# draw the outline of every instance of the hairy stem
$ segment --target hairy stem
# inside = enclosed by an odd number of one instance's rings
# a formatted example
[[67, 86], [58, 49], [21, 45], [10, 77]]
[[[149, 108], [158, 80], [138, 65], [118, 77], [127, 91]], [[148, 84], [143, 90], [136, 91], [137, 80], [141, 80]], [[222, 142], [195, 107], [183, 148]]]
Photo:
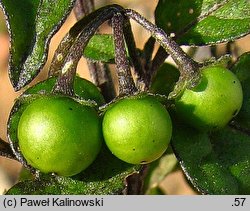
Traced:
[[99, 14], [104, 13], [110, 12], [110, 19], [116, 10], [120, 11], [120, 10], [124, 9], [118, 5], [108, 5], [110, 6], [103, 7], [95, 11], [84, 17], [80, 20], [74, 24], [74, 25], [65, 36], [59, 45], [56, 51], [52, 60], [51, 65], [49, 69], [49, 76], [57, 75], [60, 73], [65, 62], [65, 60], [72, 46], [78, 37], [80, 33], [84, 30], [89, 23], [98, 17], [101, 19], [103, 18]]
[[140, 58], [140, 56], [137, 48], [136, 47], [135, 41], [132, 30], [131, 25], [129, 20], [125, 15], [124, 18], [124, 23], [123, 28], [125, 41], [127, 46], [129, 55], [131, 59], [137, 79], [140, 85], [140, 82], [144, 83], [144, 75], [145, 75]]
[[[225, 0], [221, 2], [216, 4], [205, 13], [201, 15], [194, 20], [186, 26], [187, 27], [182, 28], [182, 30], [175, 34], [175, 40], [177, 40], [187, 32], [191, 28], [196, 25], [196, 24], [204, 19], [212, 13], [219, 9], [223, 6], [229, 1], [227, 0]], [[163, 64], [165, 60], [168, 56], [168, 55], [167, 51], [166, 53], [163, 47], [160, 47], [157, 52], [155, 57], [154, 58], [152, 62], [152, 66], [151, 70], [154, 72]]]
[[179, 67], [182, 74], [194, 74], [199, 69], [199, 65], [195, 62], [182, 50], [178, 44], [167, 35], [164, 31], [153, 24], [147, 20], [138, 13], [130, 9], [126, 9], [126, 15], [131, 18], [133, 19], [141, 25], [151, 33], [152, 37], [154, 37], [165, 50], [168, 54], [169, 53], [175, 62]]
[[135, 11], [130, 9], [126, 9], [125, 12], [126, 15], [134, 20], [141, 25], [147, 30], [151, 33], [152, 37], [154, 37], [158, 43], [162, 46], [167, 53], [170, 54], [173, 59], [178, 66], [179, 67], [180, 75], [180, 79], [175, 89], [174, 93], [171, 94], [170, 98], [176, 97], [183, 88], [187, 86], [188, 87], [194, 87], [199, 79], [200, 74], [199, 73], [199, 64], [197, 63], [188, 56], [175, 41], [168, 36], [165, 32], [143, 17], [138, 13]]
[[118, 76], [119, 88], [119, 95], [123, 95], [130, 94], [136, 91], [135, 85], [131, 74], [129, 63], [127, 58], [125, 45], [124, 41], [123, 24], [124, 19], [122, 14], [121, 13], [117, 13], [113, 16], [112, 21], [112, 25], [114, 37], [115, 49], [115, 58], [116, 68]]
[[158, 50], [155, 55], [155, 56], [152, 61], [151, 70], [151, 75], [153, 75], [159, 68], [164, 62], [169, 55], [166, 51], [161, 45]]
[[[91, 80], [95, 85], [99, 87], [104, 97], [106, 102], [108, 102], [112, 100], [115, 96], [116, 95], [115, 90], [114, 84], [113, 84], [111, 75], [110, 70], [108, 66], [102, 63], [93, 62], [87, 59], [87, 63], [91, 79]], [[77, 20], [79, 20], [83, 17], [87, 15], [88, 15], [94, 11], [94, 1], [92, 0], [77, 0], [74, 10]]]
[[81, 32], [87, 25], [90, 21], [97, 17], [100, 12], [101, 9], [100, 9], [85, 17], [84, 17], [76, 23], [75, 24], [68, 32], [60, 43], [56, 51], [52, 60], [51, 65], [49, 69], [49, 76], [58, 76], [61, 71], [64, 64], [66, 58], [70, 49], [76, 40], [78, 36]]
[[[53, 92], [61, 93], [68, 95], [74, 95], [73, 86], [74, 79], [76, 72], [77, 65], [82, 55], [83, 50], [87, 45], [90, 39], [95, 33], [99, 26], [107, 20], [113, 17], [113, 14], [122, 9], [119, 5], [112, 5], [100, 9], [96, 12], [91, 14], [82, 19], [84, 21], [79, 21], [73, 26], [71, 32], [76, 35], [78, 31], [79, 32], [72, 46], [69, 50], [69, 52], [64, 60], [64, 63], [62, 63], [62, 67], [57, 81], [54, 87]], [[84, 20], [89, 22], [81, 27], [81, 22], [85, 23]], [[92, 19], [89, 18], [92, 17]]]

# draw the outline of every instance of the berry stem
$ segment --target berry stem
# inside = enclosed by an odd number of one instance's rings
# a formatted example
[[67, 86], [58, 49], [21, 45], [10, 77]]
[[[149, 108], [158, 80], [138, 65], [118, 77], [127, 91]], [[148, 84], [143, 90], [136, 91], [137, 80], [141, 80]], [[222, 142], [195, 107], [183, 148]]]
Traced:
[[127, 16], [123, 16], [124, 22], [123, 28], [124, 36], [126, 44], [130, 58], [131, 59], [134, 70], [136, 76], [137, 84], [139, 81], [139, 86], [142, 81], [143, 81], [144, 75], [144, 73], [142, 65], [140, 58], [140, 53], [138, 49], [137, 50], [136, 45], [130, 22], [130, 21]]
[[155, 39], [151, 36], [147, 41], [144, 46], [143, 51], [143, 60], [144, 68], [144, 80], [143, 78], [145, 85], [145, 89], [148, 90], [150, 85], [151, 80], [154, 72], [152, 70], [152, 57], [155, 45]]
[[[188, 56], [173, 39], [170, 38], [165, 32], [143, 17], [138, 13], [135, 11], [130, 9], [126, 9], [125, 11], [125, 15], [126, 15], [134, 20], [142, 26], [151, 33], [152, 37], [154, 37], [159, 44], [163, 47], [168, 54], [170, 54], [173, 59], [179, 68], [180, 74], [180, 78], [178, 86], [177, 90], [178, 88], [179, 90], [179, 84], [182, 88], [186, 86], [191, 87], [195, 85], [199, 78], [199, 64], [197, 63]], [[174, 93], [172, 97], [176, 95], [176, 93]]]
[[[64, 59], [63, 63], [57, 59], [56, 63], [59, 61], [57, 68], [61, 67], [58, 79], [53, 89], [53, 93], [60, 93], [72, 96], [74, 95], [73, 87], [74, 79], [76, 72], [77, 65], [82, 55], [83, 50], [87, 45], [90, 39], [95, 33], [99, 26], [107, 20], [113, 17], [113, 14], [122, 9], [119, 5], [113, 5], [104, 7], [87, 16], [80, 21], [75, 24], [72, 28], [67, 36], [71, 37], [75, 37], [75, 40], [69, 50], [69, 52]], [[59, 46], [61, 51], [63, 50], [63, 45]], [[55, 55], [56, 60], [59, 55]], [[70, 36], [71, 32], [73, 34]]]
[[124, 24], [124, 16], [120, 13], [116, 13], [112, 18], [112, 24], [114, 37], [115, 49], [115, 58], [116, 68], [118, 76], [119, 90], [119, 95], [125, 95], [135, 93], [136, 89], [132, 76], [130, 69], [130, 66], [127, 58], [125, 45], [124, 38], [123, 28]]
[[169, 55], [166, 51], [162, 46], [160, 46], [155, 55], [152, 61], [151, 69], [150, 72], [151, 70], [151, 75], [153, 75], [164, 62]]
[[[115, 94], [115, 89], [114, 85], [112, 81], [112, 77], [108, 65], [101, 63], [93, 62], [89, 60], [87, 60], [88, 69], [90, 74], [91, 80], [95, 85], [99, 87], [104, 97], [106, 102], [108, 102], [115, 98], [116, 92]], [[77, 19], [78, 20], [79, 20], [85, 16], [86, 16], [93, 12], [95, 7], [94, 5], [94, 1], [92, 0], [77, 0], [74, 10], [75, 15]], [[98, 34], [98, 29], [97, 32]]]
[[[84, 30], [89, 23], [98, 17], [98, 18], [102, 19], [102, 15], [101, 17], [100, 14], [110, 12], [110, 18], [109, 16], [110, 19], [115, 12], [124, 9], [117, 5], [108, 5], [110, 6], [103, 7], [97, 10], [96, 10], [75, 23], [73, 27], [68, 32], [60, 43], [53, 57], [50, 68], [49, 69], [49, 76], [55, 76], [59, 75], [60, 71], [61, 71], [64, 64], [69, 51], [81, 32]], [[102, 22], [107, 21], [105, 20], [109, 18], [105, 18]]]
[[49, 69], [49, 76], [58, 76], [63, 67], [64, 63], [69, 51], [79, 35], [84, 29], [88, 24], [90, 22], [98, 16], [98, 14], [107, 9], [107, 7], [106, 7], [95, 11], [87, 16], [83, 17], [82, 19], [75, 23], [75, 24], [68, 32], [60, 43], [56, 51], [52, 60], [51, 65]]

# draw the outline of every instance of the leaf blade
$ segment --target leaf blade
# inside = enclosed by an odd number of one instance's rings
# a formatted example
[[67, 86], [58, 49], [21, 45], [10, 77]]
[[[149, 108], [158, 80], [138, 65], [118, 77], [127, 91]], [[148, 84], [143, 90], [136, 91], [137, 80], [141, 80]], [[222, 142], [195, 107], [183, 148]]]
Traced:
[[160, 0], [155, 13], [156, 23], [168, 33], [175, 33], [177, 39], [180, 44], [189, 45], [198, 45], [196, 46], [214, 44], [234, 40], [247, 34], [250, 32], [250, 22], [249, 24], [250, 16], [250, 2], [246, 0], [232, 1], [234, 0], [195, 0], [189, 1], [181, 0], [177, 2], [169, 0]]
[[[228, 127], [222, 130], [210, 134], [202, 133], [183, 125], [179, 126], [174, 133], [173, 136], [172, 146], [176, 155], [185, 174], [188, 179], [198, 191], [204, 194], [215, 194], [219, 195], [222, 194], [226, 195], [235, 194], [249, 194], [250, 190], [249, 184], [250, 166], [249, 164], [250, 160], [249, 151], [250, 153], [250, 137], [246, 134]], [[242, 158], [244, 159], [242, 163]]]
[[[5, 0], [1, 0], [0, 5], [4, 12], [7, 23], [8, 29], [10, 36], [11, 41], [10, 54], [10, 69], [9, 71], [11, 80], [13, 85], [16, 86], [17, 82], [19, 78], [20, 67], [27, 57], [29, 53], [29, 51], [32, 46], [32, 42], [35, 35], [35, 19], [39, 4], [39, 0], [23, 0], [19, 1], [17, 0], [11, 1]], [[24, 33], [28, 31], [30, 33]]]
[[113, 62], [114, 62], [115, 54], [115, 50], [114, 44], [113, 35], [109, 34], [95, 34], [90, 40], [84, 51], [84, 53], [83, 55], [87, 58], [93, 61], [100, 61], [108, 63]]
[[47, 0], [43, 1], [39, 0], [17, 0], [11, 1], [5, 0], [1, 0], [0, 4], [4, 11], [7, 18], [8, 27], [11, 39], [11, 47], [10, 68], [9, 73], [11, 81], [15, 90], [19, 90], [35, 78], [45, 63], [47, 58], [49, 43], [52, 37], [59, 29], [69, 14], [76, 0], [65, 0], [67, 1], [59, 0], [51, 1]]
[[63, 177], [47, 175], [42, 175], [40, 179], [30, 180], [21, 182], [11, 188], [6, 194], [12, 195], [23, 194], [32, 195], [36, 194], [43, 195], [82, 195], [100, 195], [117, 194], [121, 194], [125, 187], [124, 181], [127, 176], [137, 171], [139, 167], [129, 164], [123, 162], [119, 160], [115, 157], [104, 147], [101, 151], [94, 163], [84, 171], [78, 175], [74, 177]]
[[234, 120], [234, 124], [239, 127], [250, 132], [250, 73], [249, 69], [250, 61], [250, 53], [248, 52], [239, 57], [235, 64], [233, 65], [231, 69], [236, 75], [239, 79], [241, 83], [243, 91], [243, 103], [241, 109], [238, 114]]

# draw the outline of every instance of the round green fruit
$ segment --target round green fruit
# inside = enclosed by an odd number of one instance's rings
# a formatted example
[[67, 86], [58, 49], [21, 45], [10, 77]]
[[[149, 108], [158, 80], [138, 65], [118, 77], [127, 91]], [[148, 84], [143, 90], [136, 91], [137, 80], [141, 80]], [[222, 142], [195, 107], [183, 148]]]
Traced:
[[175, 100], [176, 111], [178, 115], [190, 125], [202, 131], [206, 131], [219, 129], [224, 127], [239, 111], [241, 107], [243, 99], [243, 94], [241, 85], [238, 79], [232, 72], [227, 69], [222, 67], [215, 66], [203, 69], [201, 73], [201, 80], [199, 84], [195, 87], [191, 89], [185, 89], [181, 95]]
[[170, 117], [167, 111], [163, 105], [157, 101], [154, 97], [146, 95], [139, 96], [132, 96], [121, 99], [109, 108], [104, 115], [103, 120], [103, 135], [107, 146], [114, 155], [125, 162], [133, 164], [142, 164], [149, 163], [159, 158], [166, 150], [170, 141], [172, 133], [172, 125]]
[[72, 176], [86, 169], [95, 159], [100, 150], [102, 141], [101, 124], [98, 114], [94, 108], [87, 105], [83, 105], [69, 97], [53, 95], [51, 96], [44, 96], [31, 102], [22, 113], [18, 124], [17, 135], [18, 137], [20, 150], [24, 157], [30, 165], [45, 173], [54, 173], [65, 176]]

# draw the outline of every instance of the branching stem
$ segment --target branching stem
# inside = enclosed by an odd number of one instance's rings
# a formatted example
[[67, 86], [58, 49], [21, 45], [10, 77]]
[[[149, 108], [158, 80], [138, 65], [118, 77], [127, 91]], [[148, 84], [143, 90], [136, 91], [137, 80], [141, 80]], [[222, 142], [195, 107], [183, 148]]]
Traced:
[[152, 37], [154, 37], [159, 44], [165, 49], [167, 53], [169, 53], [180, 69], [182, 75], [183, 74], [194, 74], [199, 69], [199, 65], [188, 56], [173, 39], [170, 38], [164, 31], [153, 24], [143, 17], [138, 13], [135, 11], [130, 9], [126, 9], [126, 15], [136, 21], [151, 33]]
[[[167, 53], [171, 55], [171, 56], [179, 68], [180, 74], [180, 78], [179, 82], [177, 86], [179, 90], [178, 86], [179, 85], [182, 87], [185, 86], [191, 87], [195, 85], [198, 80], [200, 75], [199, 72], [199, 64], [197, 63], [188, 56], [174, 40], [170, 37], [160, 28], [159, 28], [155, 25], [143, 17], [138, 13], [136, 11], [129, 9], [125, 9], [125, 13], [128, 17], [133, 19], [151, 33], [152, 37], [154, 37], [158, 43], [162, 46]], [[175, 97], [176, 93], [174, 93], [172, 97], [170, 98]]]
[[[107, 64], [97, 62], [93, 62], [89, 60], [87, 60], [88, 69], [90, 74], [91, 81], [97, 86], [99, 87], [106, 101], [107, 102], [111, 101], [116, 96], [115, 89], [110, 71], [110, 69]], [[89, 15], [90, 14], [95, 10], [94, 1], [95, 0], [77, 0], [74, 10], [75, 15], [78, 21], [85, 16]]]
[[74, 95], [73, 86], [74, 79], [76, 72], [77, 65], [82, 55], [83, 51], [90, 39], [95, 33], [99, 26], [107, 20], [111, 19], [114, 16], [112, 15], [123, 8], [117, 5], [113, 5], [102, 8], [93, 14], [89, 15], [95, 18], [91, 19], [91, 21], [89, 16], [86, 16], [83, 20], [89, 20], [88, 24], [80, 25], [81, 21], [77, 22], [72, 28], [71, 30], [75, 35], [77, 31], [80, 32], [76, 38], [72, 46], [69, 50], [69, 52], [64, 60], [58, 79], [54, 87], [53, 92], [56, 93], [60, 93], [72, 96]]

